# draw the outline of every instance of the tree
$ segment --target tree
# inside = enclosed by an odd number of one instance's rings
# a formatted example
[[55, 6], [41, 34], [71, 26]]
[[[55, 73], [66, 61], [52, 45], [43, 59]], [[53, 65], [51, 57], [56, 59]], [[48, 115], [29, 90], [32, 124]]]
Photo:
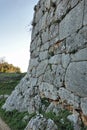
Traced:
[[7, 72], [12, 73], [13, 72], [17, 73], [21, 73], [21, 71], [19, 67], [16, 67], [12, 64], [8, 64], [10, 63], [6, 62], [4, 57], [0, 58], [0, 72]]
[[4, 63], [5, 61], [5, 57], [0, 57], [0, 63]]

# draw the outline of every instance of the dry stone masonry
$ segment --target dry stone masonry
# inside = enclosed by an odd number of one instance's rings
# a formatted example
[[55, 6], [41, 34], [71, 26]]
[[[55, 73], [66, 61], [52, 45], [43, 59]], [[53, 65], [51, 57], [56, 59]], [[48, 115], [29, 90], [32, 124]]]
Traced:
[[[9, 96], [4, 105], [3, 108], [10, 111], [16, 109], [20, 111], [28, 111], [30, 114], [36, 112], [37, 114], [40, 108], [44, 110], [49, 109], [43, 104], [42, 99], [44, 98], [48, 99], [51, 103], [52, 105], [52, 102], [57, 102], [55, 103], [57, 106], [59, 102], [63, 105], [65, 104], [73, 107], [71, 109], [81, 112], [78, 114], [82, 115], [81, 114], [86, 117], [87, 115], [87, 0], [40, 0], [36, 6], [34, 8], [35, 11], [33, 20], [32, 24], [33, 28], [32, 29], [32, 33], [30, 49], [31, 54], [29, 55], [31, 56], [28, 69], [26, 76], [22, 79], [10, 96]], [[26, 128], [26, 130], [39, 130], [38, 125], [33, 129], [33, 124], [37, 123], [39, 122], [44, 126], [45, 123], [47, 127], [43, 129], [50, 130], [57, 130], [56, 126], [52, 120], [50, 120], [46, 121], [46, 119], [42, 117], [37, 116], [33, 121], [33, 119], [31, 120]], [[53, 125], [52, 128], [48, 128], [48, 125], [51, 121]], [[54, 105], [55, 106], [57, 111], [57, 107]]]

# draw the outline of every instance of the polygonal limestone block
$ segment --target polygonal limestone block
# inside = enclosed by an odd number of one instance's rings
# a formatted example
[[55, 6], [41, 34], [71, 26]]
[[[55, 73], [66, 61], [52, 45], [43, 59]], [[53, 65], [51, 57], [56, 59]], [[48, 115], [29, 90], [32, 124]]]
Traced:
[[87, 98], [82, 98], [81, 101], [81, 107], [83, 114], [87, 116]]
[[77, 30], [81, 28], [83, 19], [83, 11], [84, 7], [83, 4], [84, 6], [84, 1], [81, 1], [75, 8], [71, 10], [61, 22], [59, 28], [60, 41], [62, 39], [63, 39], [73, 33], [77, 31]]
[[58, 98], [58, 93], [56, 88], [51, 84], [45, 83], [47, 82], [41, 82], [43, 83], [39, 86], [40, 94], [40, 95], [53, 100], [57, 100]]
[[26, 128], [24, 129], [27, 130], [58, 130], [57, 126], [54, 122], [53, 120], [44, 118], [43, 115], [39, 114], [41, 115], [38, 115], [32, 118], [29, 122]]
[[84, 15], [84, 20], [83, 24], [86, 25], [87, 25], [87, 0], [85, 0], [85, 4]]
[[84, 62], [76, 62], [70, 63], [70, 64], [66, 72], [65, 81], [66, 88], [72, 92], [76, 93], [75, 94], [80, 96], [81, 97], [87, 97], [87, 61], [82, 61]]

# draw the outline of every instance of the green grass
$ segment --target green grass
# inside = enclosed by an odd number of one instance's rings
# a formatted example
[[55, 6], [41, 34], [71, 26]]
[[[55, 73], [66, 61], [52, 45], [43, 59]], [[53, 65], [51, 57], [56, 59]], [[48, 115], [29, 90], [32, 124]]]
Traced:
[[[2, 105], [4, 104], [6, 99], [0, 99], [0, 117], [8, 124], [11, 129], [12, 130], [24, 130], [24, 129], [26, 126], [28, 122], [29, 121], [25, 121], [25, 122], [22, 120], [24, 116], [28, 115], [28, 112], [23, 112], [21, 113], [16, 110], [15, 110], [11, 112], [6, 112], [6, 111], [2, 109]], [[25, 73], [0, 73], [0, 95], [3, 94], [3, 95], [6, 94], [10, 94], [12, 91], [20, 81], [23, 76], [24, 78]], [[29, 115], [30, 119], [32, 116], [33, 115]]]
[[45, 118], [49, 119], [49, 118], [53, 120], [58, 127], [58, 130], [73, 130], [73, 125], [67, 118], [67, 116], [71, 114], [68, 110], [63, 110], [59, 111], [59, 113], [57, 116], [56, 114], [52, 112], [48, 112], [46, 113], [42, 112], [42, 114], [43, 114]]
[[[29, 115], [28, 112], [23, 112], [21, 113], [16, 110], [15, 110], [11, 112], [6, 112], [6, 111], [2, 109], [2, 105], [4, 104], [6, 99], [0, 99], [0, 116], [8, 125], [11, 129], [12, 130], [24, 130], [24, 129], [31, 118], [37, 114], [35, 113]], [[23, 73], [0, 73], [0, 95], [3, 94], [3, 95], [6, 94], [10, 94], [15, 87], [20, 81], [21, 79], [25, 74], [26, 73], [21, 74]], [[69, 111], [65, 110], [61, 110], [58, 115], [54, 115], [56, 114], [52, 112], [47, 113], [43, 112], [40, 108], [40, 112], [45, 118], [49, 119], [49, 118], [53, 120], [58, 127], [58, 130], [73, 130], [73, 128], [72, 124], [67, 118], [67, 116], [71, 114]], [[43, 98], [41, 99], [42, 103], [43, 104], [47, 107], [49, 106], [49, 102], [47, 98]], [[29, 119], [25, 121], [21, 120], [27, 115], [29, 116]], [[85, 126], [83, 124], [81, 130], [87, 130], [87, 127], [83, 127]]]
[[0, 95], [9, 94], [7, 95], [11, 94], [12, 90], [14, 90], [15, 86], [18, 84], [21, 79], [25, 74], [26, 73], [0, 73]]
[[[28, 115], [28, 113], [27, 112], [23, 112], [21, 113], [16, 110], [15, 110], [11, 112], [6, 112], [4, 109], [3, 111], [0, 107], [0, 117], [8, 124], [11, 129], [12, 130], [24, 130], [24, 129], [26, 126], [28, 122], [28, 121], [25, 122], [22, 120], [24, 116]], [[0, 106], [2, 106], [4, 104], [5, 100], [1, 99], [3, 100], [0, 100]]]

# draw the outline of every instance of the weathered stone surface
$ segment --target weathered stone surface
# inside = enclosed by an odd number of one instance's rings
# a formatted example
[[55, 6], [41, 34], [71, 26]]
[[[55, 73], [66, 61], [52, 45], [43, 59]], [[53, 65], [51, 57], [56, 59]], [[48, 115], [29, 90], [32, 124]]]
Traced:
[[65, 68], [67, 68], [68, 64], [69, 66], [70, 60], [70, 55], [68, 54], [64, 54], [63, 52], [62, 57], [62, 66]]
[[30, 78], [30, 86], [32, 87], [36, 86], [37, 82], [37, 78]]
[[54, 46], [54, 54], [61, 54], [66, 52], [66, 41], [64, 39], [63, 41], [55, 42], [56, 44]]
[[65, 69], [60, 65], [59, 64], [56, 70], [55, 79], [53, 83], [56, 87], [57, 88], [63, 87], [64, 86], [63, 82], [64, 83]]
[[58, 66], [56, 65], [52, 65], [52, 71], [55, 73], [57, 69]]
[[45, 61], [40, 62], [37, 68], [37, 71], [36, 75], [37, 77], [44, 73], [46, 69], [48, 62], [48, 60], [43, 60]]
[[46, 9], [50, 9], [50, 2], [51, 4], [50, 0], [46, 0], [45, 3], [45, 7]]
[[50, 26], [53, 21], [54, 15], [54, 11], [55, 9], [54, 8], [50, 8], [49, 12], [48, 10], [47, 21], [47, 26]]
[[[34, 104], [34, 107], [36, 102], [37, 106], [37, 108], [36, 106], [35, 111], [37, 111], [38, 107], [41, 105], [39, 100], [40, 99], [36, 97], [39, 97], [35, 95], [38, 95], [38, 89], [39, 88], [35, 87], [37, 80], [38, 79], [31, 78], [31, 81], [30, 82], [26, 80], [27, 78], [27, 76], [25, 76], [15, 89], [12, 93], [7, 99], [6, 103], [3, 105], [3, 109], [6, 109], [7, 111], [11, 111], [15, 109], [21, 111], [27, 111], [29, 106], [31, 109], [31, 104]], [[38, 105], [37, 102], [34, 101], [38, 101]], [[32, 110], [33, 112], [33, 109]]]
[[62, 106], [58, 104], [56, 104], [56, 105], [52, 102], [48, 107], [46, 111], [47, 113], [52, 112], [56, 114], [57, 116], [59, 113], [59, 112], [62, 108]]
[[87, 116], [87, 98], [82, 98], [81, 101], [81, 108], [83, 112], [83, 114]]
[[50, 64], [60, 64], [61, 62], [61, 54], [57, 54], [59, 55], [56, 55], [50, 58], [49, 61]]
[[44, 29], [46, 30], [43, 30], [42, 35], [42, 42], [43, 44], [47, 42], [48, 40], [49, 35], [48, 34], [48, 28]]
[[34, 21], [32, 22], [37, 23], [43, 15], [42, 8], [41, 8], [39, 9], [38, 9], [37, 13], [35, 15]]
[[80, 100], [78, 96], [76, 96], [72, 93], [66, 89], [64, 88], [60, 88], [59, 91], [59, 95], [63, 102], [64, 101], [65, 101], [69, 104], [74, 106], [74, 108], [79, 108], [79, 106]]
[[7, 98], [6, 103], [1, 107], [4, 109], [6, 109], [6, 111], [11, 111], [15, 109], [19, 110], [20, 111], [26, 111], [27, 110], [27, 106], [26, 108], [24, 104], [23, 106], [24, 98], [24, 93], [28, 88], [27, 79], [27, 75], [26, 75], [17, 86], [10, 96]]
[[68, 11], [70, 8], [70, 4], [69, 0], [61, 0], [63, 1], [58, 1], [57, 8], [55, 12], [55, 18], [54, 16], [55, 20], [61, 21], [62, 19]]
[[75, 124], [79, 123], [78, 122], [79, 114], [77, 113], [75, 114], [69, 115], [67, 118], [72, 122]]
[[43, 83], [39, 86], [40, 94], [40, 95], [44, 97], [45, 95], [45, 97], [50, 99], [57, 100], [58, 98], [58, 93], [56, 88], [51, 84], [45, 83], [47, 82], [41, 82]]
[[87, 61], [87, 48], [83, 49], [82, 49], [77, 52], [76, 53], [71, 55], [71, 60], [74, 61]]
[[85, 5], [84, 9], [85, 7], [84, 12], [84, 20], [83, 24], [86, 25], [87, 25], [87, 0], [85, 0]]
[[29, 69], [32, 70], [32, 68], [37, 66], [39, 64], [38, 59], [39, 58], [32, 58], [31, 60], [30, 58]]
[[46, 42], [45, 44], [41, 46], [41, 51], [43, 51], [48, 50], [49, 46], [49, 42]]
[[78, 95], [82, 97], [87, 97], [87, 72], [86, 74], [87, 70], [87, 61], [83, 61], [85, 62], [74, 62], [70, 64], [68, 68], [66, 73], [65, 80], [66, 88], [72, 92], [73, 92]]
[[[52, 72], [48, 70], [48, 72], [47, 70], [43, 76], [43, 81], [49, 83], [53, 84], [53, 83], [55, 79], [55, 73]], [[51, 69], [51, 68], [50, 67], [50, 69]]]
[[21, 95], [19, 95], [19, 93], [15, 90], [14, 90], [11, 95], [11, 96], [8, 97], [5, 104], [1, 107], [4, 109], [6, 109], [6, 111], [13, 111], [15, 109], [19, 109], [17, 110], [22, 111], [22, 106], [23, 100]]
[[32, 52], [31, 55], [32, 58], [37, 58], [39, 55], [40, 48], [38, 46], [35, 50], [35, 51]]
[[29, 114], [31, 114], [39, 111], [41, 107], [42, 103], [41, 105], [41, 100], [39, 96], [38, 95], [36, 96], [30, 100], [29, 104], [28, 109]]
[[83, 11], [84, 7], [83, 4], [84, 6], [84, 1], [81, 1], [75, 8], [70, 11], [62, 21], [60, 24], [59, 29], [59, 31], [60, 39], [64, 39], [66, 37], [70, 35], [76, 31], [81, 28], [82, 24], [83, 16]]
[[71, 36], [66, 39], [66, 52], [69, 53], [70, 52], [71, 53], [75, 53], [78, 49], [82, 49], [82, 48], [86, 47], [87, 43], [87, 27], [83, 27], [78, 33], [75, 33], [71, 35]]
[[77, 3], [80, 1], [78, 0], [71, 0], [71, 8], [72, 8], [77, 5]]
[[59, 32], [59, 27], [58, 23], [54, 23], [56, 24], [51, 25], [49, 31], [49, 40], [57, 36]]
[[75, 113], [68, 116], [67, 118], [70, 122], [71, 120], [71, 123], [73, 123], [74, 130], [81, 130], [81, 121], [79, 119], [79, 113], [75, 112]]
[[35, 117], [30, 120], [26, 128], [24, 129], [27, 130], [57, 130], [58, 129], [53, 120], [44, 118], [43, 115], [39, 115]]
[[69, 36], [66, 40], [66, 52], [68, 53], [72, 52], [70, 53], [75, 53], [77, 51], [78, 45], [80, 43], [76, 42], [76, 37], [77, 33], [72, 34], [70, 37]]
[[33, 38], [30, 45], [30, 52], [34, 51], [36, 48], [42, 44], [40, 34], [38, 34], [36, 38], [35, 36], [34, 40]]
[[42, 51], [44, 52], [40, 52], [39, 56], [40, 60], [41, 61], [48, 58], [48, 51]]
[[38, 28], [40, 32], [43, 28], [44, 30], [46, 26], [46, 21], [48, 13], [47, 11], [40, 20], [39, 23], [39, 27]]

